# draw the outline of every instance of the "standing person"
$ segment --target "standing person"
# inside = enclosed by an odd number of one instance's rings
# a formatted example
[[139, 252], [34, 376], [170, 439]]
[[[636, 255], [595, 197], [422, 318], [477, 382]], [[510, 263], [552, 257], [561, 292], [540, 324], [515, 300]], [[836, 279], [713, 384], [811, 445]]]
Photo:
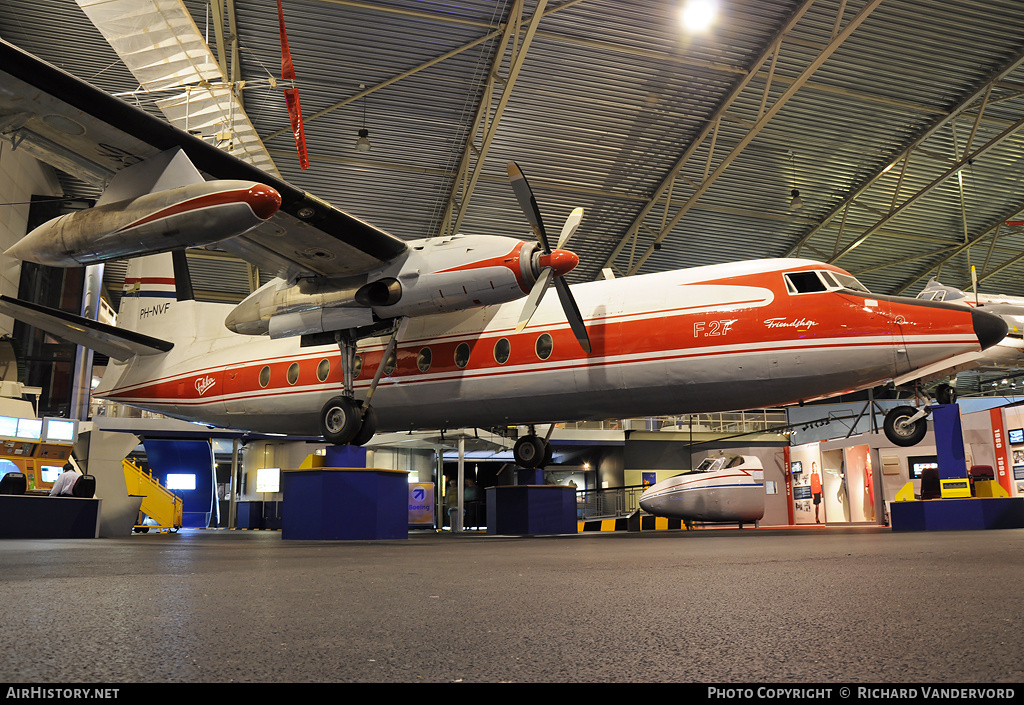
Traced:
[[444, 498], [444, 515], [443, 520], [446, 526], [451, 524], [452, 513], [451, 511], [453, 508], [457, 510], [458, 500], [456, 485], [454, 480], [448, 480], [445, 491]]
[[816, 466], [816, 462], [812, 462], [810, 478], [810, 483], [815, 513], [816, 523], [820, 523], [819, 512], [822, 494], [822, 487], [820, 478]]
[[74, 484], [81, 475], [70, 462], [64, 464], [62, 474], [58, 477], [50, 491], [49, 496], [71, 496], [73, 491]]

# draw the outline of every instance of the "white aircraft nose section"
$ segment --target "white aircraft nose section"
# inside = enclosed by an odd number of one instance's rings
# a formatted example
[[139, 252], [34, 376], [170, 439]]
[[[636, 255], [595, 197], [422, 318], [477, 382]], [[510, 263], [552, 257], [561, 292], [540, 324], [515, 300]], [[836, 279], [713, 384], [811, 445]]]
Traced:
[[640, 507], [649, 514], [688, 521], [725, 522], [755, 522], [764, 516], [765, 494], [763, 479], [763, 467], [755, 456], [724, 455], [707, 458], [695, 469], [658, 482], [644, 491], [639, 500]]

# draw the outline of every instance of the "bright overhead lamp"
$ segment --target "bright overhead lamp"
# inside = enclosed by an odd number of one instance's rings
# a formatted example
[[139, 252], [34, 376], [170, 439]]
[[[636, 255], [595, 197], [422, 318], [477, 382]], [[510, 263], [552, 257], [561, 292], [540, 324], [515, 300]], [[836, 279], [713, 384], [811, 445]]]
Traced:
[[801, 208], [803, 204], [798, 188], [791, 191], [791, 200], [789, 206], [790, 210], [797, 210]]
[[682, 8], [680, 16], [683, 27], [689, 31], [699, 32], [706, 31], [717, 17], [718, 5], [717, 0], [688, 0]]
[[358, 131], [358, 136], [355, 147], [357, 151], [367, 152], [371, 150], [371, 144], [368, 138], [368, 131], [365, 127]]

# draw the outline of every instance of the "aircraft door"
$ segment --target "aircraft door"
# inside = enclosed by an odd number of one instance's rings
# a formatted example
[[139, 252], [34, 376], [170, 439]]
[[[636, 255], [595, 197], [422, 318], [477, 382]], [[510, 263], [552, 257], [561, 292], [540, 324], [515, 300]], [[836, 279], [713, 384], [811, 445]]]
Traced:
[[912, 365], [909, 355], [909, 349], [906, 344], [904, 337], [908, 324], [905, 318], [901, 315], [891, 313], [891, 304], [888, 302], [879, 302], [885, 304], [887, 317], [891, 322], [894, 362], [897, 375], [905, 374], [911, 371]]

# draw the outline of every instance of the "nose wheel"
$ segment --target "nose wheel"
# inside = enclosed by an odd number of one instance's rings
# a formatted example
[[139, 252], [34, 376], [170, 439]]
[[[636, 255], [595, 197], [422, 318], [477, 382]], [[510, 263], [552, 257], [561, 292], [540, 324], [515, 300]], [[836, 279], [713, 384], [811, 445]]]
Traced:
[[924, 408], [918, 409], [908, 406], [898, 406], [886, 413], [884, 424], [884, 432], [886, 436], [893, 444], [903, 447], [907, 447], [915, 445], [923, 439], [927, 432], [927, 413]]

